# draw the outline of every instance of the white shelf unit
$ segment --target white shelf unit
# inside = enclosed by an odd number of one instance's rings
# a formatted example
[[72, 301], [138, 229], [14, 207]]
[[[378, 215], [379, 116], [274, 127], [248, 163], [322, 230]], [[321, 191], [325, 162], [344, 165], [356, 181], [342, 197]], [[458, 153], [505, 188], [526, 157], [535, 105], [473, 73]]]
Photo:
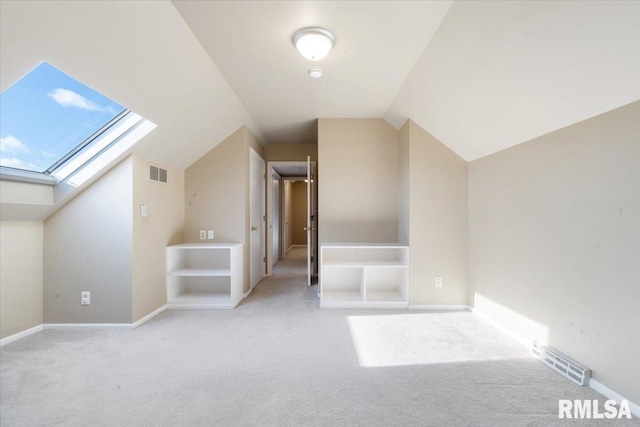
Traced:
[[391, 244], [326, 244], [321, 246], [320, 255], [320, 308], [408, 308], [408, 277], [409, 247]]
[[167, 269], [167, 308], [234, 308], [241, 301], [243, 293], [243, 245], [239, 243], [199, 243], [168, 246], [166, 255]]

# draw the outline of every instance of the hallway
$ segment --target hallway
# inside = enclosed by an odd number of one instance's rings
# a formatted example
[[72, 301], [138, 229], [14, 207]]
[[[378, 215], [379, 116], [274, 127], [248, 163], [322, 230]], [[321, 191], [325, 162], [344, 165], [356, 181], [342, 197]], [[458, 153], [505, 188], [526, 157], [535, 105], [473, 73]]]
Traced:
[[280, 260], [273, 268], [273, 275], [270, 277], [265, 277], [254, 289], [251, 295], [241, 303], [241, 306], [247, 305], [267, 303], [272, 300], [278, 300], [278, 304], [287, 303], [298, 304], [302, 302], [307, 306], [318, 308], [318, 301], [316, 296], [317, 290], [317, 286], [306, 287], [307, 275], [307, 248], [298, 246], [292, 248], [287, 254], [285, 258]]

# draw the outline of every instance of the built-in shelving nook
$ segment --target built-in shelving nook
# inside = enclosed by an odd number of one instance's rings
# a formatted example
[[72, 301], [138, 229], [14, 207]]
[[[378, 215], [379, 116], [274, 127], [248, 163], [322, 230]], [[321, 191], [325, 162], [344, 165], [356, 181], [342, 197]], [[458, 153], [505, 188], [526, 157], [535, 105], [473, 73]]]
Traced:
[[320, 261], [320, 308], [408, 308], [408, 271], [409, 247], [397, 245], [349, 244], [327, 244], [321, 246]]
[[243, 280], [243, 264], [242, 243], [207, 243], [205, 244], [181, 244], [167, 247], [167, 308], [234, 308], [242, 300]]

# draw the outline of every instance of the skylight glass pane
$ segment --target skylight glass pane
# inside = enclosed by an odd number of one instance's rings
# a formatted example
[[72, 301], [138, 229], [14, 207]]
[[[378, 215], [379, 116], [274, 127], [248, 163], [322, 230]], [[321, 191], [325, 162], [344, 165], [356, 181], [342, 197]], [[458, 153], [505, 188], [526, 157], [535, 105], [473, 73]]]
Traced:
[[0, 95], [0, 166], [36, 172], [45, 172], [126, 109], [125, 108], [46, 63], [43, 62], [20, 80]]

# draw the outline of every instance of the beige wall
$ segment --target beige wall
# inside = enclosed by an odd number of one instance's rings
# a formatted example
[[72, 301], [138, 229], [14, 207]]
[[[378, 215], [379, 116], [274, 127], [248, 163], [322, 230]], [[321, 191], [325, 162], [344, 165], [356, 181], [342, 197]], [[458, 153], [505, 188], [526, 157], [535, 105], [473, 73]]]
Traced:
[[[467, 190], [468, 164], [434, 137], [413, 122], [409, 120], [409, 151], [406, 153], [406, 142], [401, 142], [403, 159], [409, 159], [409, 211], [410, 261], [410, 304], [415, 305], [468, 305], [467, 270]], [[436, 288], [434, 283], [437, 276], [442, 277], [443, 284], [442, 288]], [[406, 139], [407, 128], [400, 131], [402, 139]], [[402, 222], [406, 220], [406, 212], [402, 212]], [[407, 181], [407, 177], [402, 177], [402, 181]]]
[[[120, 163], [50, 217], [44, 223], [44, 323], [130, 323], [132, 319], [131, 291], [132, 265], [132, 160], [131, 156]], [[80, 306], [80, 291], [91, 291], [91, 306]]]
[[307, 213], [307, 184], [303, 181], [297, 181], [292, 184], [292, 245], [307, 245], [307, 234], [305, 230]]
[[266, 161], [306, 161], [308, 155], [310, 156], [312, 161], [316, 161], [318, 152], [318, 144], [308, 143], [273, 143], [264, 147], [264, 157]]
[[640, 400], [640, 220], [640, 101], [549, 134], [471, 163], [469, 171], [469, 270], [476, 308], [527, 340], [548, 340], [549, 345], [591, 368], [595, 379], [636, 403]]
[[26, 222], [1, 221], [0, 227], [0, 339], [42, 324], [43, 320], [43, 225], [42, 221]]
[[320, 243], [337, 242], [351, 242], [394, 243], [398, 241], [398, 229], [400, 166], [399, 132], [382, 119], [319, 119], [318, 152], [318, 166], [321, 177], [318, 181], [319, 237]]
[[[149, 161], [139, 156], [133, 156], [133, 241], [132, 318], [134, 322], [166, 304], [166, 270], [165, 266], [166, 246], [183, 242], [184, 212], [184, 171], [180, 169], [168, 168], [168, 180], [166, 184], [148, 180]], [[140, 217], [140, 207], [144, 203], [147, 207], [147, 217]]]
[[185, 219], [184, 236], [186, 242], [202, 242], [199, 238], [199, 230], [213, 229], [215, 233], [215, 242], [239, 242], [244, 244], [244, 292], [249, 291], [249, 236], [247, 232], [249, 224], [249, 147], [254, 148], [259, 154], [263, 154], [262, 147], [244, 125], [185, 170]]

